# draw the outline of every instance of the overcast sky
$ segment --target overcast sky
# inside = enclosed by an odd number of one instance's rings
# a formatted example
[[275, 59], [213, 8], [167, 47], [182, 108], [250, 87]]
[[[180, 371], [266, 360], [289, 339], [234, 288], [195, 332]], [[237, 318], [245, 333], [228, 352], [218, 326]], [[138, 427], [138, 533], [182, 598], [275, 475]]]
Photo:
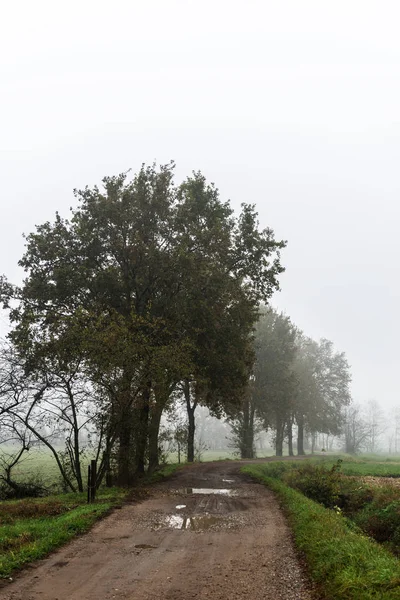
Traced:
[[261, 224], [275, 229], [277, 237], [289, 240], [282, 259], [287, 269], [281, 280], [282, 291], [274, 297], [273, 304], [287, 313], [311, 337], [327, 337], [346, 353], [352, 366], [354, 398], [359, 402], [374, 398], [387, 407], [400, 404], [398, 373], [400, 337], [399, 225], [400, 93], [400, 6], [397, 1], [339, 0], [152, 0], [63, 2], [21, 0], [2, 4], [0, 27], [0, 167], [1, 182], [0, 271], [16, 283], [22, 278], [16, 264], [23, 251], [22, 233], [53, 217], [56, 210], [65, 216], [74, 201], [72, 188], [99, 183], [102, 177], [137, 168], [144, 162], [176, 160], [178, 180], [198, 168], [219, 187], [223, 199], [230, 199], [236, 208], [242, 201], [257, 203]]

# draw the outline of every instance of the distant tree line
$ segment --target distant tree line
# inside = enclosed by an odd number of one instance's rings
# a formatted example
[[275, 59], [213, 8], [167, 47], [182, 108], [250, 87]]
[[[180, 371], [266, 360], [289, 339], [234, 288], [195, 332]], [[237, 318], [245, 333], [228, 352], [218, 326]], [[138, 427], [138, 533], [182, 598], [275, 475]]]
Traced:
[[[324, 339], [317, 342], [307, 337], [291, 322], [290, 318], [273, 310], [264, 307], [255, 328], [254, 342], [255, 360], [246, 391], [243, 397], [241, 411], [233, 408], [230, 420], [233, 430], [235, 442], [242, 458], [253, 458], [255, 454], [255, 436], [261, 430], [268, 430], [273, 432], [277, 456], [282, 456], [284, 443], [287, 444], [289, 455], [293, 456], [295, 447], [299, 455], [305, 454], [305, 434], [311, 441], [311, 451], [314, 451], [316, 438], [320, 433], [336, 437], [343, 432], [346, 421], [346, 412], [351, 400], [349, 388], [350, 380], [350, 372], [348, 363], [344, 354], [334, 350], [332, 342]], [[295, 429], [297, 438], [292, 435]]]

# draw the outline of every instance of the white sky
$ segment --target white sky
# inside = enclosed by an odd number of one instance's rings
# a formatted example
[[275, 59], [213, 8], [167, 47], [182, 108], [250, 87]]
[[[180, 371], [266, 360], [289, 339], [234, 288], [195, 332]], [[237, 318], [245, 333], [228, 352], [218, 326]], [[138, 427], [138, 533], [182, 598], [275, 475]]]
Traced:
[[101, 182], [101, 177], [140, 167], [141, 162], [176, 160], [178, 180], [198, 168], [237, 206], [243, 201], [257, 203], [261, 225], [274, 227], [278, 237], [288, 239], [289, 245], [282, 259], [288, 270], [282, 278], [282, 291], [272, 303], [285, 310], [308, 335], [328, 337], [347, 354], [353, 368], [353, 390], [356, 401], [376, 398], [384, 407], [400, 403], [396, 370], [399, 360], [399, 236], [400, 66], [399, 3], [394, 1], [341, 0], [197, 0], [68, 1], [23, 0], [2, 3], [0, 26], [0, 174], [1, 178], [0, 271], [16, 283], [22, 278], [16, 264], [23, 251], [22, 232], [30, 232], [36, 224], [52, 218], [56, 210], [65, 215], [74, 201], [71, 189]]

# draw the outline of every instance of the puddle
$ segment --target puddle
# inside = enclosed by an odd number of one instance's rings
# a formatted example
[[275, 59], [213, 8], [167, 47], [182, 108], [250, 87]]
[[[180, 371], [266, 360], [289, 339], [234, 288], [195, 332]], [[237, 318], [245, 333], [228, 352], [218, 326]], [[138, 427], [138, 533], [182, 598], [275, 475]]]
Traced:
[[222, 481], [225, 483], [234, 483], [235, 480], [231, 479], [223, 479]]
[[224, 520], [220, 517], [210, 515], [206, 515], [189, 517], [183, 517], [179, 515], [170, 515], [165, 518], [163, 523], [156, 524], [156, 528], [166, 527], [183, 530], [202, 531], [209, 529], [216, 525], [222, 524]]
[[177, 504], [176, 509], [180, 510], [186, 508], [186, 505], [180, 504], [182, 505], [178, 505]]
[[235, 496], [239, 494], [239, 490], [235, 489], [224, 489], [202, 488], [186, 488], [178, 490], [177, 489], [177, 493], [184, 494], [191, 494], [212, 495]]

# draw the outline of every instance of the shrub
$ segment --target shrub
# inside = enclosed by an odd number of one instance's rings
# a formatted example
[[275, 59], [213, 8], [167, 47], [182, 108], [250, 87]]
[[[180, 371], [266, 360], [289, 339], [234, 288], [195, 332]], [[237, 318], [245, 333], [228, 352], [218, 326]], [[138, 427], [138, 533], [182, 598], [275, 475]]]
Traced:
[[282, 479], [287, 485], [300, 491], [309, 498], [324, 505], [326, 508], [333, 508], [338, 505], [341, 491], [340, 484], [340, 463], [338, 462], [332, 469], [328, 470], [321, 466], [317, 466], [309, 463], [292, 470], [283, 473]]
[[370, 536], [380, 543], [389, 542], [393, 550], [399, 552], [400, 534], [400, 499], [392, 501], [385, 505], [382, 505], [382, 499], [378, 499], [366, 506], [353, 516], [355, 523], [365, 531]]

